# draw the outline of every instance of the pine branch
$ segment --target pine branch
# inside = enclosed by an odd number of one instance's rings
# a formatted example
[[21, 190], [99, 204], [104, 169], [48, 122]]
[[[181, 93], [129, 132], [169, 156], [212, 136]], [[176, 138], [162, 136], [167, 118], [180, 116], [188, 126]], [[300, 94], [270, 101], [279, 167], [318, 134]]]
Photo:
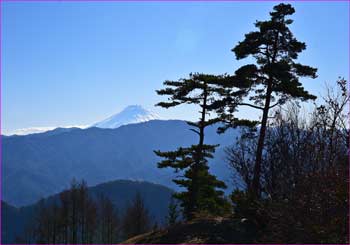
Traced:
[[237, 105], [242, 105], [251, 107], [257, 109], [264, 110], [264, 108], [254, 105], [246, 103], [240, 103]]

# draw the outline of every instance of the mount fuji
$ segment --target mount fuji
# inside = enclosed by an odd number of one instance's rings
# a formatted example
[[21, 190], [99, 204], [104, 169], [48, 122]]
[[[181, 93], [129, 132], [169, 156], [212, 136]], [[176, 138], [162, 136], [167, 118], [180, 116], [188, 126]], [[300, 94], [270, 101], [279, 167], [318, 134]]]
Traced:
[[140, 105], [130, 105], [125, 108], [120, 112], [111, 116], [106, 119], [91, 125], [82, 125], [64, 126], [54, 127], [56, 126], [44, 127], [34, 127], [17, 129], [10, 133], [6, 133], [5, 136], [18, 135], [27, 135], [31, 134], [42, 133], [50, 131], [57, 131], [57, 129], [64, 129], [69, 130], [73, 128], [79, 128], [84, 129], [92, 127], [114, 129], [124, 125], [133, 124], [150, 121], [151, 120], [161, 120], [162, 118], [155, 113], [151, 111], [145, 109]]
[[104, 128], [108, 128], [112, 129], [117, 128], [123, 125], [132, 124], [150, 121], [151, 120], [156, 120], [161, 119], [157, 114], [151, 111], [144, 109], [142, 106], [138, 105], [130, 105], [120, 112], [102, 121], [96, 123], [91, 126], [93, 127]]

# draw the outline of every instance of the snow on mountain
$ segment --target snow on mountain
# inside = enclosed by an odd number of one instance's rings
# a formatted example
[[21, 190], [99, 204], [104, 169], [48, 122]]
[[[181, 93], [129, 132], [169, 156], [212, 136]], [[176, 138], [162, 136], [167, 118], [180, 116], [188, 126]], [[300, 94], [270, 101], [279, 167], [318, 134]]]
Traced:
[[123, 125], [139, 123], [148, 121], [152, 120], [161, 119], [157, 114], [151, 111], [145, 109], [141, 106], [139, 105], [130, 105], [120, 112], [100, 122], [94, 124], [92, 127], [105, 128], [117, 128]]
[[38, 127], [33, 127], [17, 129], [12, 131], [2, 133], [7, 136], [18, 135], [26, 135], [31, 134], [42, 133], [60, 128], [68, 129], [69, 128], [79, 128], [84, 129], [88, 127], [88, 125], [70, 125], [66, 126], [56, 126]]
[[3, 134], [8, 136], [13, 135], [25, 135], [37, 133], [41, 133], [53, 130], [57, 128], [80, 128], [84, 129], [89, 127], [108, 128], [117, 128], [123, 125], [138, 123], [144, 122], [152, 120], [161, 119], [157, 114], [151, 111], [145, 109], [139, 105], [130, 105], [120, 112], [100, 122], [98, 122], [92, 125], [79, 125], [63, 126], [41, 127], [34, 127], [18, 129], [10, 132], [6, 132]]

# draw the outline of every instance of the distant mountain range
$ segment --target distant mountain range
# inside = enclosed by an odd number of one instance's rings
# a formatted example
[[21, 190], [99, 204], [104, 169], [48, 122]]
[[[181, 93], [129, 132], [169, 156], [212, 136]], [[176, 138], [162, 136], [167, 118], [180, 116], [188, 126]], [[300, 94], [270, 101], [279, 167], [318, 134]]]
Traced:
[[[187, 146], [197, 143], [198, 139], [194, 133], [190, 131], [186, 122], [178, 120], [153, 120], [142, 123], [130, 124], [113, 129], [105, 129], [93, 127], [85, 129], [74, 128], [66, 129], [59, 128], [48, 132], [21, 136], [10, 136], [2, 138], [2, 196], [3, 200], [16, 207], [34, 203], [40, 199], [61, 191], [68, 186], [72, 178], [85, 179], [90, 186], [117, 179], [143, 180], [164, 185], [172, 188], [176, 188], [171, 179], [177, 175], [170, 169], [157, 169], [157, 163], [160, 159], [156, 157], [153, 151], [158, 150], [168, 151], [173, 150], [180, 146]], [[224, 147], [233, 144], [236, 137], [240, 133], [238, 129], [228, 131], [223, 135], [217, 135], [216, 130], [217, 126], [211, 126], [206, 131], [206, 144], [221, 144], [215, 155], [215, 159], [210, 161], [211, 172], [230, 185], [232, 172], [225, 163]]]
[[123, 125], [145, 122], [150, 120], [154, 120], [161, 119], [157, 114], [151, 111], [145, 109], [139, 105], [131, 105], [128, 106], [120, 112], [113, 115], [99, 122], [95, 123], [91, 125], [78, 125], [74, 126], [56, 127], [34, 127], [19, 129], [15, 130], [11, 135], [25, 135], [37, 133], [41, 133], [53, 130], [57, 128], [81, 128], [83, 129], [91, 127], [106, 128], [114, 129], [119, 127]]
[[[149, 211], [152, 220], [158, 222], [158, 224], [164, 224], [166, 215], [167, 215], [170, 198], [173, 192], [172, 190], [166, 187], [159, 185], [146, 182], [122, 180], [117, 180], [88, 188], [89, 195], [94, 199], [97, 200], [101, 195], [109, 198], [118, 210], [119, 215], [123, 215], [124, 211], [127, 206], [133, 199], [138, 192], [143, 199], [146, 207]], [[2, 202], [2, 233], [2, 244], [8, 244], [15, 243], [16, 235], [23, 235], [27, 227], [30, 226], [36, 217], [39, 206], [39, 203], [19, 208], [10, 205], [5, 202]], [[47, 205], [59, 199], [59, 195], [57, 194], [46, 198], [43, 202]]]

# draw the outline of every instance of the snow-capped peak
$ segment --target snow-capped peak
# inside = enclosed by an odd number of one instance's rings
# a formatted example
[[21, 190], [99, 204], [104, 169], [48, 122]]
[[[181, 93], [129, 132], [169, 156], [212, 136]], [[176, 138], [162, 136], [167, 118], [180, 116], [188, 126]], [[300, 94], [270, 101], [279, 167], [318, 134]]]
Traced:
[[155, 113], [145, 109], [142, 106], [138, 105], [130, 105], [120, 112], [100, 122], [95, 123], [92, 127], [107, 128], [117, 128], [123, 125], [144, 122], [152, 120], [160, 119], [160, 117], [156, 114]]

